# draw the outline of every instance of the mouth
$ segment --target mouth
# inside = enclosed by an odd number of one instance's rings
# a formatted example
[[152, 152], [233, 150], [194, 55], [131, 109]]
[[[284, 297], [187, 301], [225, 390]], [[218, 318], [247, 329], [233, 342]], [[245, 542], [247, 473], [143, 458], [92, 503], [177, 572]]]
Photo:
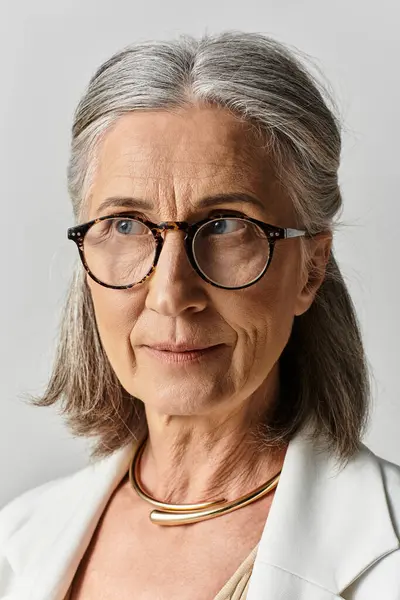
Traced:
[[183, 349], [176, 350], [177, 347], [168, 346], [170, 347], [168, 349], [164, 349], [160, 346], [141, 346], [148, 354], [164, 362], [171, 363], [183, 363], [202, 360], [202, 359], [209, 358], [222, 350], [225, 344], [219, 344], [217, 345], [200, 348], [181, 350]]

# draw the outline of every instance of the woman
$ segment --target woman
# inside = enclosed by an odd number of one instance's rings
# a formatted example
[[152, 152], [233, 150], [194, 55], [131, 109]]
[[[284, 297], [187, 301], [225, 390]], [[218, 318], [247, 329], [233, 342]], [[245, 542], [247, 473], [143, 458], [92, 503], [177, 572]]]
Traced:
[[361, 441], [368, 421], [369, 396], [368, 373], [355, 311], [331, 248], [335, 217], [343, 204], [337, 180], [341, 142], [339, 125], [322, 91], [291, 50], [260, 34], [228, 32], [196, 40], [186, 35], [175, 41], [138, 43], [115, 55], [98, 69], [76, 111], [69, 169], [69, 188], [77, 224], [67, 231], [81, 258], [68, 296], [54, 370], [47, 391], [34, 403], [45, 407], [62, 400], [62, 410], [73, 434], [96, 438], [89, 465], [77, 473], [48, 482], [13, 500], [0, 514], [0, 597], [11, 600], [112, 599], [303, 599], [394, 600], [400, 598], [400, 468], [374, 455]]

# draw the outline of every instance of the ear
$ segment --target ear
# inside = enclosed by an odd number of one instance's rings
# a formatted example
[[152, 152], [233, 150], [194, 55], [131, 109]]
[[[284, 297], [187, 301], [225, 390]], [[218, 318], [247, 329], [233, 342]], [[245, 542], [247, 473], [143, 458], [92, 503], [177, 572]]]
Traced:
[[326, 266], [328, 262], [331, 250], [332, 242], [332, 233], [329, 231], [324, 231], [306, 240], [308, 256], [303, 267], [302, 275], [299, 279], [299, 283], [298, 292], [295, 304], [295, 316], [298, 316], [306, 312], [310, 307], [315, 298], [316, 294], [326, 275]]

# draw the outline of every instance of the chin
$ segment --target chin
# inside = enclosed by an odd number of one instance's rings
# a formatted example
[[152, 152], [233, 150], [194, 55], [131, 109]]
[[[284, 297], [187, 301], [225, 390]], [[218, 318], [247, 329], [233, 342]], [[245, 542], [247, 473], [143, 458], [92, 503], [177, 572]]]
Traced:
[[206, 414], [212, 411], [216, 404], [216, 399], [222, 400], [222, 396], [227, 396], [220, 387], [216, 388], [215, 383], [210, 382], [209, 386], [204, 385], [204, 378], [201, 385], [198, 380], [181, 382], [165, 381], [159, 384], [155, 379], [149, 380], [126, 387], [128, 392], [142, 401], [147, 409], [154, 410], [166, 414], [186, 416]]
[[137, 362], [133, 365], [127, 360], [126, 368], [115, 370], [116, 375], [124, 389], [131, 395], [141, 400], [145, 406], [167, 414], [186, 415], [205, 414], [210, 411], [225, 398], [232, 398], [236, 390], [231, 377], [221, 365], [214, 364], [209, 372], [207, 368], [167, 369]]

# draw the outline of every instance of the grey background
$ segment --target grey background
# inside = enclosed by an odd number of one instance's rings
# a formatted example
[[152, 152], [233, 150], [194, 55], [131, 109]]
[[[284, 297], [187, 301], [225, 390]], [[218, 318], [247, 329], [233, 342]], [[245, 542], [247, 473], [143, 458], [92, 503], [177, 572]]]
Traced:
[[1, 189], [0, 287], [0, 505], [39, 483], [74, 471], [87, 463], [87, 442], [71, 438], [55, 409], [33, 409], [20, 399], [25, 392], [41, 393], [50, 371], [60, 310], [77, 249], [66, 238], [66, 228], [73, 223], [65, 177], [72, 113], [91, 74], [111, 53], [138, 39], [175, 37], [180, 31], [196, 35], [229, 29], [262, 32], [295, 46], [310, 55], [331, 83], [345, 127], [340, 179], [345, 203], [343, 218], [347, 225], [335, 238], [336, 253], [358, 311], [372, 372], [374, 404], [372, 422], [365, 443], [376, 453], [400, 465], [399, 417], [400, 323], [398, 315], [399, 293], [399, 178], [400, 90], [398, 60], [400, 55], [399, 20], [400, 6], [397, 1], [338, 0], [331, 2], [316, 0], [248, 0], [244, 3], [219, 0], [154, 2], [65, 0], [25, 2], [0, 0], [0, 133]]

